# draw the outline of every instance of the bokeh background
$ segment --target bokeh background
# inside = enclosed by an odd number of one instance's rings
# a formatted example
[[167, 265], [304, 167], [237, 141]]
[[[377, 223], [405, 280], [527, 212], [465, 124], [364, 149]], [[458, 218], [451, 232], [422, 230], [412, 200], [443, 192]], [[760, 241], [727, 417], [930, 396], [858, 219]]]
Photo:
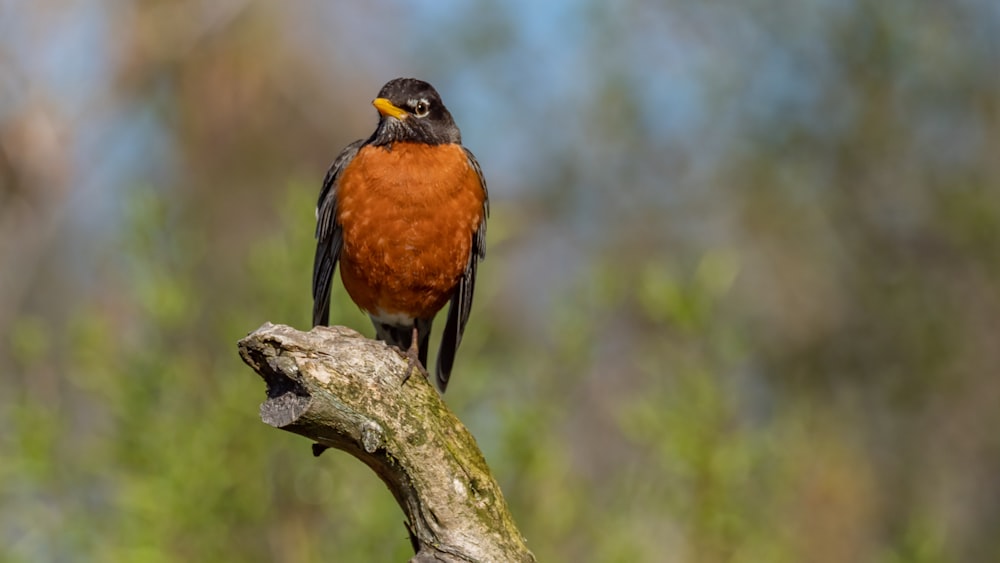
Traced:
[[[492, 205], [487, 259], [447, 400], [477, 438], [532, 549], [542, 561], [941, 562], [1000, 561], [1000, 6], [995, 0], [711, 0], [359, 2], [1, 0], [0, 5], [0, 560], [13, 562], [400, 561], [411, 554], [399, 509], [381, 482], [361, 464], [338, 451], [313, 459], [307, 440], [263, 426], [256, 414], [264, 386], [237, 357], [235, 341], [267, 320], [308, 329], [315, 201], [326, 168], [344, 144], [371, 133], [377, 118], [369, 100], [393, 76], [423, 77], [439, 89], [488, 176]], [[371, 335], [371, 328], [337, 286], [333, 319]]]

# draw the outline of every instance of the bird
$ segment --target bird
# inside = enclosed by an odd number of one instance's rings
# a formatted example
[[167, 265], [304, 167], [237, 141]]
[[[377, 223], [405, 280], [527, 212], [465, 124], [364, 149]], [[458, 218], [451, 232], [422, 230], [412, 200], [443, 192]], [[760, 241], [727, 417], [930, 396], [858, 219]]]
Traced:
[[474, 154], [462, 145], [461, 132], [433, 85], [414, 78], [397, 78], [385, 83], [372, 103], [378, 113], [378, 124], [370, 137], [352, 142], [338, 154], [325, 176], [316, 209], [316, 248], [313, 273], [313, 326], [328, 326], [332, 282], [339, 263], [342, 283], [352, 301], [372, 319], [377, 339], [399, 348], [409, 359], [408, 378], [416, 361], [425, 375], [432, 321], [445, 304], [449, 305], [434, 374], [434, 382], [442, 395], [447, 388], [472, 305], [478, 266], [485, 257], [486, 226], [489, 213], [489, 199], [485, 177]]

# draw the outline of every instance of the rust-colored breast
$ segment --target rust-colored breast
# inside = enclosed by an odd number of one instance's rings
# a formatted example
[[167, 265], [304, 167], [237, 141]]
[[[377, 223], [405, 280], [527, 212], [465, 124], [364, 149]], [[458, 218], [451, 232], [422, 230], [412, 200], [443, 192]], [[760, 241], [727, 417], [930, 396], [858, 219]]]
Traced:
[[344, 171], [337, 189], [337, 220], [343, 228], [343, 244], [340, 259], [342, 281], [351, 298], [365, 311], [376, 316], [401, 315], [411, 318], [430, 318], [447, 303], [469, 259], [472, 236], [482, 220], [484, 195], [479, 179], [460, 145], [429, 145], [413, 143], [395, 143], [391, 151], [381, 147], [367, 146], [361, 149]]

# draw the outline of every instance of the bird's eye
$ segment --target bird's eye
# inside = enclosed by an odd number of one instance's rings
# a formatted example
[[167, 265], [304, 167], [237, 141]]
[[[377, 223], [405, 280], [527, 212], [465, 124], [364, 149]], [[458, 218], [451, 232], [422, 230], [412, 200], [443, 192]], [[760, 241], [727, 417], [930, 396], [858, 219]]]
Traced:
[[419, 100], [414, 107], [414, 114], [418, 117], [425, 117], [429, 112], [429, 105], [427, 101], [423, 100]]

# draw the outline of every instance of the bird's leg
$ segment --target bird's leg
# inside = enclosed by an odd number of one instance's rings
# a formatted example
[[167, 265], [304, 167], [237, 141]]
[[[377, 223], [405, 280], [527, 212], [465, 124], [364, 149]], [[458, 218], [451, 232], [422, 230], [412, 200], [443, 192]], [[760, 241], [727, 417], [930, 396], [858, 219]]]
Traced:
[[424, 377], [428, 377], [426, 370], [419, 360], [419, 336], [416, 324], [413, 325], [411, 344], [404, 354], [408, 360], [408, 364], [406, 373], [401, 384], [405, 384], [409, 379], [415, 369], [419, 371]]

